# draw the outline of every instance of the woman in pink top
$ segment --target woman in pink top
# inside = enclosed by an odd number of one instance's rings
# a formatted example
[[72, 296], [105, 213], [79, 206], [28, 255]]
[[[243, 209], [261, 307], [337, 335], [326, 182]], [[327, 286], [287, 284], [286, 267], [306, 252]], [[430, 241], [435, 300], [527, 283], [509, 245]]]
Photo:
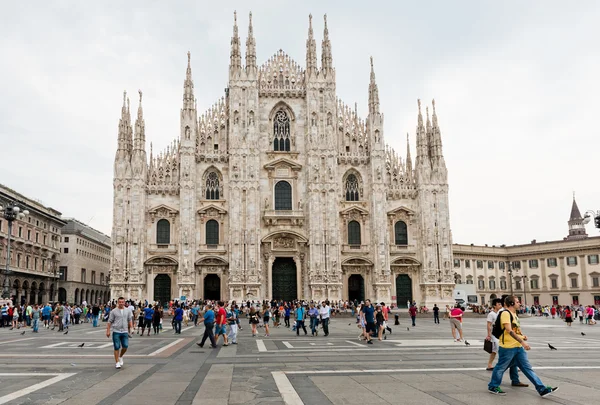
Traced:
[[[452, 309], [450, 313], [450, 318], [451, 330], [453, 338], [458, 342], [463, 340], [462, 323], [462, 318], [463, 312], [460, 308], [459, 304], [456, 304], [455, 308]], [[455, 338], [455, 330], [457, 330], [460, 338]]]

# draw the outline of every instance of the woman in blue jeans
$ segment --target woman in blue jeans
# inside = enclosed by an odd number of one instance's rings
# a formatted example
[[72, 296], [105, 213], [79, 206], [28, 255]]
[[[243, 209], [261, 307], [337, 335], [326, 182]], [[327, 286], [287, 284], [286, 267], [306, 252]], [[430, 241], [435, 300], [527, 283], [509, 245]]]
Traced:
[[317, 329], [319, 321], [318, 319], [319, 313], [318, 309], [314, 306], [313, 302], [312, 304], [311, 302], [310, 307], [308, 314], [310, 318], [310, 325], [312, 336], [318, 335], [318, 331]]

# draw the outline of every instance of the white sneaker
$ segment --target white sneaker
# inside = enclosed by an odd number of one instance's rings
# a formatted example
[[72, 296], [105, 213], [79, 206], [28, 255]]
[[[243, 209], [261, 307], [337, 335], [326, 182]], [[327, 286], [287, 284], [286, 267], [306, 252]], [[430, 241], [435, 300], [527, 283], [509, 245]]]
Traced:
[[116, 369], [120, 369], [121, 367], [121, 363], [119, 362], [117, 362], [115, 366]]
[[123, 358], [121, 357], [120, 356], [119, 361], [120, 366], [123, 366], [124, 365]]

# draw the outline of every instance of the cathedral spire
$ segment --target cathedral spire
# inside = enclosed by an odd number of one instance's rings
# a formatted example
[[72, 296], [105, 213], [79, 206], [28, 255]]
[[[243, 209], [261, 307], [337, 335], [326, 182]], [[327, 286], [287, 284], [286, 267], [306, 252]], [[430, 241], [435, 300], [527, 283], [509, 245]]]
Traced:
[[433, 154], [433, 146], [434, 148], [433, 139], [433, 135], [430, 118], [429, 113], [429, 109], [427, 105], [426, 107], [426, 132], [428, 147], [428, 152], [427, 152], [430, 159], [432, 158]]
[[251, 69], [256, 69], [256, 44], [255, 39], [253, 34], [252, 15], [251, 11], [249, 14], [249, 19], [248, 36], [246, 42], [246, 70]]
[[130, 149], [131, 127], [131, 121], [127, 96], [126, 90], [123, 93], [123, 103], [121, 111], [121, 116], [119, 121], [118, 138], [118, 152], [121, 151], [125, 153], [129, 153]]
[[332, 57], [331, 44], [329, 38], [329, 34], [327, 24], [327, 16], [325, 13], [324, 18], [324, 31], [322, 45], [322, 60], [321, 64], [322, 70], [326, 76], [330, 75], [333, 69], [332, 62]]
[[435, 101], [433, 98], [432, 103], [432, 144], [433, 142], [432, 148], [433, 148], [432, 152], [432, 156], [441, 163], [443, 162], [442, 142], [441, 137], [441, 131], [438, 125], [438, 121], [436, 112], [435, 107]]
[[187, 53], [187, 62], [186, 77], [184, 81], [183, 107], [183, 110], [191, 110], [195, 109], [194, 96], [194, 87], [192, 79], [191, 64], [191, 55], [189, 51]]
[[238, 73], [241, 69], [241, 60], [240, 41], [238, 32], [237, 19], [237, 13], [238, 12], [234, 11], [234, 20], [233, 35], [231, 41], [230, 67], [230, 74]]
[[313, 33], [312, 20], [312, 14], [309, 14], [309, 25], [308, 38], [306, 44], [306, 71], [308, 76], [316, 75], [317, 71], [317, 65], [316, 44]]
[[373, 63], [373, 59], [372, 55], [370, 59], [371, 69], [370, 73], [369, 94], [369, 114], [379, 114], [380, 110], [379, 109], [379, 101], [378, 88], [376, 83]]
[[421, 102], [418, 98], [418, 122], [416, 130], [417, 145], [416, 168], [421, 167], [425, 162], [429, 160], [429, 147], [426, 130], [423, 122], [423, 118], [421, 108]]
[[136, 122], [135, 125], [134, 146], [134, 150], [139, 151], [145, 151], [145, 124], [143, 116], [142, 99], [142, 91], [138, 89], [139, 97], [139, 103]]
[[409, 135], [407, 132], [407, 145], [406, 164], [406, 171], [410, 179], [412, 176], [412, 161], [410, 149]]

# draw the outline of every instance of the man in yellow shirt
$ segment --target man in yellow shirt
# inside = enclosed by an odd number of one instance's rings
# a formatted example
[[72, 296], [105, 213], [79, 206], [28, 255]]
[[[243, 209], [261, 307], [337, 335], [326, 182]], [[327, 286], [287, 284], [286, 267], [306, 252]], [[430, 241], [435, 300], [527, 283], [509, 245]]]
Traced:
[[558, 389], [558, 387], [545, 386], [533, 370], [531, 364], [529, 363], [526, 351], [530, 350], [530, 346], [527, 342], [527, 336], [522, 334], [520, 323], [517, 312], [520, 306], [520, 302], [518, 298], [514, 296], [506, 296], [505, 301], [506, 311], [502, 311], [500, 315], [500, 325], [502, 325], [503, 332], [499, 339], [498, 361], [493, 371], [491, 380], [488, 386], [488, 391], [493, 394], [498, 395], [507, 395], [500, 387], [504, 372], [514, 363], [534, 385], [539, 394], [543, 397], [550, 395]]

